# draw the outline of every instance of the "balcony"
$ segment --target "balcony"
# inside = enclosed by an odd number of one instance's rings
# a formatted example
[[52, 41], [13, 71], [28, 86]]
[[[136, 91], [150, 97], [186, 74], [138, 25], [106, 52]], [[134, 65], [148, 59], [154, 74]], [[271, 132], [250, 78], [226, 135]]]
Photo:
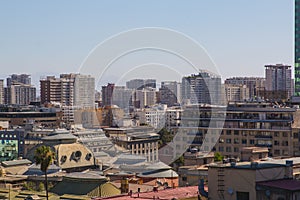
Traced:
[[270, 139], [274, 137], [270, 135], [269, 135], [255, 135], [255, 138], [266, 139]]
[[272, 144], [255, 144], [256, 147], [272, 147]]

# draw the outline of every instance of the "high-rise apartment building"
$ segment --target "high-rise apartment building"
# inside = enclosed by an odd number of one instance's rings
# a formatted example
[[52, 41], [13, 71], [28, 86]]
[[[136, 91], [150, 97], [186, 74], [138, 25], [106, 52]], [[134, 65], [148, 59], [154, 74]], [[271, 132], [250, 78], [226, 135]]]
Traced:
[[31, 85], [31, 78], [29, 74], [12, 74], [11, 76], [7, 78], [7, 87], [9, 87], [14, 83], [23, 83], [21, 84]]
[[117, 106], [125, 110], [125, 111], [129, 111], [129, 107], [131, 106], [132, 102], [132, 98], [134, 94], [134, 89], [129, 89], [124, 86], [115, 86], [113, 92], [113, 97], [112, 104]]
[[78, 74], [75, 76], [74, 85], [74, 106], [77, 106], [87, 108], [94, 108], [95, 102], [95, 80], [92, 76], [88, 75], [84, 75]]
[[192, 104], [206, 103], [207, 104], [220, 104], [221, 102], [221, 77], [218, 75], [205, 71], [201, 71], [198, 75], [192, 74], [191, 76], [183, 77], [182, 80], [182, 98], [184, 102], [188, 102]]
[[175, 81], [164, 81], [166, 82], [161, 82], [161, 86], [159, 89], [159, 99], [161, 104], [167, 104], [170, 108], [170, 106], [179, 105], [177, 104], [181, 102], [181, 83], [179, 83]]
[[136, 90], [135, 94], [133, 99], [134, 99], [133, 101], [135, 105], [135, 107], [140, 108], [148, 107], [152, 106], [156, 104], [156, 93], [155, 89], [150, 87], [151, 88], [145, 88], [141, 90]]
[[0, 82], [0, 104], [3, 104], [4, 102], [4, 80], [1, 79]]
[[300, 96], [300, 0], [295, 0], [295, 43], [294, 54], [295, 58], [294, 62], [295, 62], [294, 70], [294, 74], [295, 78], [294, 77], [295, 86], [294, 88], [295, 92], [295, 96]]
[[105, 86], [102, 86], [102, 92], [101, 90], [102, 96], [102, 106], [111, 106], [113, 102], [112, 101], [113, 97], [113, 93], [115, 85], [114, 83], [109, 83]]
[[269, 99], [275, 99], [277, 98], [282, 99], [286, 99], [292, 96], [292, 87], [291, 70], [291, 66], [281, 64], [277, 64], [275, 65], [265, 65], [265, 71], [266, 81], [265, 86], [266, 94], [265, 96]]
[[40, 80], [41, 103], [45, 103], [56, 102], [61, 103], [62, 106], [66, 106], [89, 107], [94, 107], [94, 101], [95, 83], [94, 78], [88, 75], [74, 74], [61, 74], [59, 78], [57, 78], [54, 76], [49, 76], [45, 79]]
[[[5, 80], [7, 80], [7, 86], [4, 90], [4, 103], [6, 104], [10, 104], [27, 105], [31, 102], [35, 101], [36, 99], [36, 89], [35, 87], [31, 85], [31, 79], [29, 74], [13, 74]], [[2, 80], [2, 84], [3, 86], [3, 82]], [[1, 93], [1, 88], [0, 91]]]
[[260, 96], [261, 91], [264, 91], [265, 85], [265, 78], [259, 77], [234, 77], [230, 78], [227, 78], [224, 83], [226, 85], [233, 85], [237, 86], [244, 85], [249, 89], [249, 98], [252, 99], [258, 97], [262, 97]]
[[245, 85], [239, 85], [225, 84], [225, 91], [226, 101], [229, 102], [235, 102], [247, 100], [249, 99], [249, 88]]
[[156, 80], [154, 79], [133, 79], [131, 80], [126, 82], [126, 87], [130, 89], [135, 89], [140, 90], [147, 87], [156, 88]]
[[72, 75], [71, 73], [68, 77], [66, 74], [62, 74], [59, 79], [54, 76], [49, 76], [45, 79], [40, 80], [41, 103], [45, 103], [56, 102], [61, 103], [62, 106], [73, 106], [74, 104], [74, 74]]
[[[95, 82], [94, 78], [89, 75], [85, 75], [77, 74], [69, 73], [71, 74], [61, 74], [59, 78], [57, 78], [54, 76], [49, 76], [45, 79], [40, 80], [41, 103], [60, 103], [62, 109], [63, 115], [62, 117], [63, 121], [66, 125], [70, 125], [76, 123], [75, 116], [76, 111], [85, 109], [90, 108], [94, 108], [95, 104]], [[83, 119], [83, 116], [78, 117]]]
[[[183, 134], [181, 139], [182, 145], [175, 149], [183, 148], [184, 150], [188, 144], [193, 147], [206, 151], [210, 151], [210, 144], [214, 145], [213, 150], [220, 152], [224, 156], [230, 158], [230, 157], [241, 158], [241, 151], [243, 147], [264, 147], [268, 148], [270, 156], [278, 157], [279, 156], [300, 156], [299, 143], [299, 134], [300, 128], [299, 123], [300, 111], [295, 108], [283, 107], [278, 107], [274, 108], [270, 103], [254, 102], [229, 103], [227, 107], [222, 106], [198, 105], [189, 105], [184, 108], [181, 117], [181, 127], [174, 126], [174, 130], [178, 130], [177, 136], [182, 132]], [[176, 142], [180, 143], [179, 137]]]
[[34, 86], [23, 84], [18, 82], [14, 82], [9, 86], [11, 87], [6, 87], [4, 90], [4, 103], [6, 104], [10, 104], [27, 105], [31, 102], [35, 101], [36, 99], [36, 89]]

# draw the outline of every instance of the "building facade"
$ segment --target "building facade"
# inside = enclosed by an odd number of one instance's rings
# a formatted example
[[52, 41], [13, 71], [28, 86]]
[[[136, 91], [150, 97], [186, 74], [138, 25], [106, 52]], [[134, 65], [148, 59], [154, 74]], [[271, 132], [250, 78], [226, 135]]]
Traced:
[[[214, 164], [209, 165], [208, 174], [208, 185], [209, 189], [208, 194], [208, 198], [212, 200], [225, 200], [229, 199], [248, 200], [280, 199], [287, 199], [280, 196], [270, 198], [266, 190], [259, 186], [261, 182], [279, 180], [291, 180], [292, 176], [292, 167], [288, 161], [287, 164], [263, 163], [251, 162], [253, 163], [234, 163], [225, 165], [223, 164], [220, 165]], [[240, 178], [232, 178], [237, 175]], [[295, 199], [293, 198], [287, 198], [290, 199]]]
[[151, 87], [149, 88], [154, 88], [155, 90], [156, 86], [156, 80], [154, 79], [133, 79], [131, 80], [126, 82], [126, 87], [129, 89], [133, 89], [140, 90], [144, 88]]
[[229, 102], [237, 102], [242, 101], [249, 100], [250, 97], [249, 92], [249, 88], [245, 85], [239, 85], [225, 84], [225, 91], [226, 101]]
[[164, 127], [165, 125], [166, 116], [166, 112], [167, 106], [165, 105], [159, 105], [149, 108], [137, 109], [135, 112], [135, 113], [139, 118], [141, 124], [145, 124], [151, 126], [156, 129], [160, 129]]
[[291, 70], [291, 66], [281, 64], [277, 64], [275, 65], [265, 65], [265, 77], [266, 75], [265, 92], [266, 90], [265, 98], [272, 99], [287, 99], [291, 97], [292, 95], [292, 85]]
[[0, 81], [0, 104], [4, 104], [4, 81], [2, 78]]
[[10, 86], [11, 87], [6, 87], [4, 90], [4, 99], [5, 99], [4, 103], [7, 104], [30, 105], [30, 102], [36, 101], [36, 88], [30, 85], [27, 85], [20, 83], [13, 82]]
[[161, 82], [161, 86], [159, 89], [159, 103], [163, 104], [167, 104], [168, 106], [169, 107], [177, 105], [181, 102], [181, 83], [179, 83], [175, 81], [164, 81], [166, 82]]
[[274, 106], [268, 103], [261, 103], [235, 103], [229, 104], [227, 108], [219, 107], [213, 107], [208, 105], [198, 106], [194, 105], [185, 107], [181, 119], [181, 126], [174, 129], [184, 133], [178, 140], [178, 145], [177, 150], [181, 148], [183, 150], [189, 147], [196, 148], [199, 150], [208, 152], [212, 150], [220, 152], [224, 156], [230, 158], [241, 158], [241, 150], [245, 147], [267, 147], [269, 151], [269, 156], [300, 156], [299, 143], [300, 125], [299, 121], [300, 117], [299, 110], [293, 108]]
[[294, 69], [294, 76], [295, 86], [294, 88], [295, 92], [295, 96], [300, 96], [300, 0], [295, 0], [295, 41], [294, 56], [295, 56], [294, 60], [295, 64]]
[[113, 93], [115, 86], [116, 85], [112, 83], [108, 83], [107, 86], [102, 86], [102, 92], [101, 90], [102, 96], [102, 106], [110, 106], [114, 103], [112, 103], [113, 99]]
[[104, 131], [107, 137], [108, 137], [112, 140], [114, 144], [116, 144], [121, 147], [130, 151], [132, 155], [133, 154], [136, 155], [143, 156], [148, 159], [146, 160], [149, 161], [158, 161], [158, 145], [159, 135], [150, 127], [138, 127], [134, 128], [104, 128]]
[[181, 123], [181, 117], [183, 110], [181, 107], [169, 107], [171, 108], [167, 108], [165, 112], [165, 128], [170, 131], [170, 130], [175, 129], [179, 127], [180, 127]]
[[9, 87], [15, 83], [21, 83], [27, 85], [31, 85], [31, 78], [29, 74], [13, 74], [5, 80], [7, 80], [7, 87]]
[[182, 80], [182, 96], [184, 103], [198, 104], [203, 103], [212, 104], [216, 105], [221, 104], [221, 78], [219, 75], [213, 74], [209, 72], [203, 71], [201, 71], [198, 75], [192, 74], [191, 76], [183, 77]]
[[0, 130], [0, 149], [1, 147], [0, 161], [12, 160], [17, 159], [24, 156], [25, 134], [25, 130], [23, 129], [9, 129], [7, 130]]
[[49, 76], [48, 75], [46, 79], [41, 79], [40, 82], [40, 90], [41, 102], [42, 104], [47, 103], [55, 102], [59, 103], [63, 106], [73, 106], [74, 104], [74, 82], [75, 74], [68, 74], [70, 75], [65, 74], [61, 74], [59, 79], [54, 76]]
[[85, 108], [94, 108], [95, 106], [95, 78], [89, 75], [86, 75], [78, 74], [75, 76], [74, 85], [74, 106]]
[[124, 86], [116, 86], [114, 87], [113, 96], [113, 100], [112, 98], [113, 105], [116, 105], [122, 109], [124, 109], [128, 114], [129, 109], [132, 104], [132, 98], [134, 94], [134, 89], [129, 89]]
[[249, 98], [252, 99], [253, 99], [257, 97], [261, 97], [260, 92], [262, 90], [264, 90], [265, 86], [265, 78], [259, 77], [231, 77], [233, 78], [228, 78], [224, 81], [225, 85], [233, 85], [237, 86], [244, 85], [248, 88], [249, 92]]
[[136, 90], [134, 95], [134, 99], [133, 102], [136, 108], [139, 108], [150, 107], [156, 104], [156, 90], [154, 88], [148, 87], [149, 88], [144, 88], [141, 90]]
[[45, 79], [40, 80], [41, 104], [49, 103], [59, 103], [61, 107], [63, 114], [63, 120], [68, 127], [70, 124], [74, 124], [75, 120], [74, 112], [79, 109], [93, 109], [95, 106], [95, 82], [94, 78], [89, 75], [74, 74], [73, 73], [69, 74], [61, 74], [59, 78], [57, 78], [54, 76], [49, 76]]

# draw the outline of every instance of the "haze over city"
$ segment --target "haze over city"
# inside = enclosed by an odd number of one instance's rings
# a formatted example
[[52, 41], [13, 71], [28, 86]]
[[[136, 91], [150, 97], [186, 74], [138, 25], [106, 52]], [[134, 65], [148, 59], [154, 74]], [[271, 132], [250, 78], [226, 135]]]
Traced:
[[174, 0], [158, 1], [95, 1], [43, 1], [0, 1], [0, 199], [45, 199], [49, 200], [68, 199], [94, 200], [98, 199], [119, 200], [177, 199], [186, 200], [255, 200], [276, 199], [297, 200], [300, 196], [300, 0], [223, 0], [207, 1], [203, 0], [181, 1]]
[[[94, 1], [87, 3], [83, 1], [69, 2], [47, 2], [29, 1], [16, 3], [13, 1], [1, 2], [0, 11], [0, 24], [1, 28], [0, 37], [0, 58], [1, 70], [0, 77], [4, 78], [13, 73], [27, 73], [32, 74], [33, 83], [37, 86], [40, 76], [70, 72], [78, 72], [81, 64], [95, 46], [111, 36], [130, 29], [146, 27], [161, 27], [178, 31], [192, 38], [204, 47], [215, 63], [223, 79], [234, 76], [264, 76], [264, 64], [282, 63], [292, 65], [293, 61], [293, 38], [294, 6], [292, 0], [272, 0], [243, 2], [236, 0], [230, 1], [191, 1], [187, 2], [173, 1], [158, 1], [154, 3], [135, 1], [128, 2], [118, 1]], [[169, 65], [181, 65], [175, 58]], [[124, 63], [120, 62], [117, 67], [123, 67]]]

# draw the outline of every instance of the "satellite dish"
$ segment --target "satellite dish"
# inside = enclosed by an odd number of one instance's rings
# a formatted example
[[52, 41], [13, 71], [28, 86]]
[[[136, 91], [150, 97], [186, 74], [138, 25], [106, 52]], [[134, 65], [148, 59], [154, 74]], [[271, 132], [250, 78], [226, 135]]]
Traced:
[[230, 188], [229, 187], [228, 192], [231, 196], [232, 195], [234, 191], [232, 190], [234, 189]]

